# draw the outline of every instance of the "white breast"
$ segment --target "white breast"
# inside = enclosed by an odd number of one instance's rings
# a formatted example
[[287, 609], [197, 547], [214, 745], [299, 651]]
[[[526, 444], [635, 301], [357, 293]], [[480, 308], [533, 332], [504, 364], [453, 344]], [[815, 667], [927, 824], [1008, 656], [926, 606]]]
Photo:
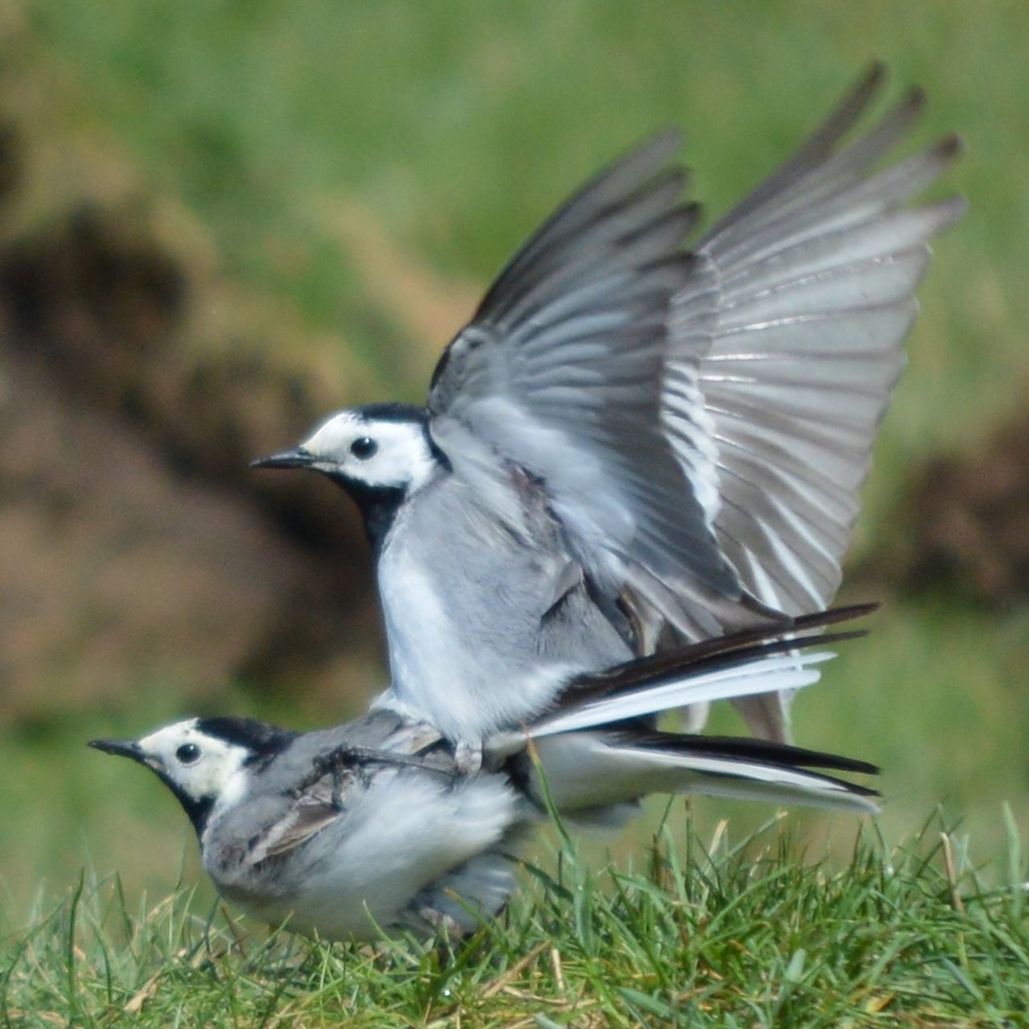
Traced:
[[407, 714], [430, 721], [450, 737], [476, 742], [492, 729], [516, 723], [544, 708], [557, 688], [582, 667], [548, 658], [540, 652], [540, 617], [553, 600], [553, 582], [567, 561], [533, 545], [532, 536], [523, 537], [503, 527], [494, 512], [480, 504], [476, 495], [452, 477], [418, 493], [400, 513], [379, 556], [378, 583], [388, 641], [392, 691]]
[[290, 929], [326, 939], [377, 938], [380, 931], [396, 925], [411, 914], [410, 906], [421, 891], [499, 841], [520, 816], [521, 800], [503, 777], [483, 775], [451, 787], [435, 777], [407, 772], [376, 777], [365, 793], [354, 798], [338, 821], [304, 845], [280, 876], [288, 875], [296, 891], [268, 903], [246, 905], [253, 914], [272, 924], [286, 920]]

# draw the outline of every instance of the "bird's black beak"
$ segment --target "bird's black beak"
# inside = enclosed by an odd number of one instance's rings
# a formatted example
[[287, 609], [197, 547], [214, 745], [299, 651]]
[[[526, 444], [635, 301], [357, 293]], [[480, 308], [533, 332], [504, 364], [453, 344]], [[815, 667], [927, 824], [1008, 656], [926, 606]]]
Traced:
[[251, 461], [250, 468], [265, 468], [276, 469], [309, 467], [316, 459], [314, 455], [302, 447], [292, 449]]
[[110, 754], [126, 757], [141, 763], [145, 762], [146, 758], [137, 741], [129, 740], [96, 739], [88, 742], [88, 746]]

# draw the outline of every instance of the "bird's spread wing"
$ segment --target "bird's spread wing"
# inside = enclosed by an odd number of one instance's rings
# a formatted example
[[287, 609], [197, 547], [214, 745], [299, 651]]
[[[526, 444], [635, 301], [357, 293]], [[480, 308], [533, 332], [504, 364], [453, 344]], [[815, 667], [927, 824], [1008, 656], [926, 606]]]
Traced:
[[929, 259], [929, 239], [960, 216], [964, 202], [954, 198], [912, 209], [906, 203], [939, 176], [959, 150], [955, 138], [878, 171], [880, 163], [908, 133], [923, 104], [917, 91], [852, 143], [846, 139], [878, 91], [884, 75], [876, 65], [789, 161], [707, 232], [684, 257], [683, 241], [696, 219], [696, 208], [679, 204], [685, 174], [672, 163], [675, 137], [661, 136], [614, 165], [563, 206], [510, 262], [438, 364], [429, 398], [433, 436], [457, 464], [468, 434], [538, 478], [566, 532], [571, 552], [595, 578], [619, 590], [653, 636], [667, 620], [689, 639], [747, 623], [752, 617], [735, 602], [743, 595], [789, 615], [819, 609], [835, 594], [876, 430], [904, 361], [901, 345], [917, 310], [914, 291]]
[[428, 403], [434, 439], [457, 467], [470, 435], [542, 482], [574, 555], [594, 576], [613, 584], [624, 577], [625, 566], [638, 566], [674, 589], [684, 579], [695, 579], [725, 597], [739, 594], [736, 579], [718, 550], [709, 518], [661, 430], [661, 380], [668, 342], [668, 319], [672, 298], [687, 285], [693, 260], [683, 253], [683, 240], [697, 220], [696, 207], [680, 203], [686, 173], [671, 162], [679, 140], [666, 134], [637, 149], [596, 178], [557, 211], [512, 259], [487, 293], [470, 324], [451, 342], [435, 371]]
[[881, 67], [874, 66], [792, 158], [709, 230], [696, 245], [695, 275], [677, 298], [672, 350], [665, 375], [663, 421], [681, 462], [711, 516], [718, 545], [748, 591], [765, 604], [791, 614], [821, 609], [836, 592], [876, 429], [905, 359], [901, 344], [916, 314], [915, 289], [930, 257], [929, 239], [959, 216], [964, 206], [959, 197], [912, 208], [905, 203], [935, 180], [958, 153], [954, 137], [879, 171], [875, 168], [907, 134], [922, 108], [922, 95], [915, 91], [868, 131], [847, 144], [844, 139], [867, 108], [884, 78]]

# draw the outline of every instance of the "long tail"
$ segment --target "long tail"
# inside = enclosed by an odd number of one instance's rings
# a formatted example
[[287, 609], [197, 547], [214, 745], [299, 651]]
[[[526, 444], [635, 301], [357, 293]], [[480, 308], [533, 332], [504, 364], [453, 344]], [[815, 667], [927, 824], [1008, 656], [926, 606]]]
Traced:
[[781, 804], [815, 806], [875, 813], [877, 791], [832, 775], [818, 769], [874, 775], [879, 769], [866, 762], [750, 738], [706, 737], [629, 728], [617, 731], [590, 731], [547, 737], [535, 743], [536, 762], [524, 762], [529, 783], [540, 801], [544, 795], [538, 772], [541, 768], [547, 795], [559, 812], [572, 816], [604, 811], [652, 793], [694, 793]]
[[875, 811], [875, 791], [830, 775], [822, 770], [875, 774], [875, 766], [862, 761], [751, 738], [709, 737], [656, 731], [649, 717], [691, 703], [756, 696], [779, 689], [796, 689], [818, 680], [820, 664], [835, 655], [830, 651], [808, 649], [865, 634], [854, 631], [818, 634], [825, 627], [869, 613], [876, 604], [840, 608], [797, 619], [792, 629], [802, 635], [785, 638], [766, 629], [748, 630], [624, 665], [604, 673], [582, 677], [566, 690], [555, 710], [522, 731], [495, 736], [487, 746], [493, 760], [515, 761], [531, 790], [541, 797], [540, 768], [556, 809], [569, 814], [607, 809], [653, 792], [692, 792], [772, 802]]
[[636, 660], [602, 673], [581, 676], [566, 688], [555, 708], [522, 731], [500, 734], [488, 741], [489, 752], [500, 755], [521, 749], [527, 735], [536, 740], [573, 731], [600, 727], [693, 704], [761, 695], [776, 690], [801, 688], [817, 682], [821, 675], [818, 666], [836, 655], [824, 647], [838, 641], [863, 636], [862, 630], [820, 634], [824, 627], [865, 615], [876, 608], [875, 603], [843, 607], [796, 619], [785, 637], [781, 627], [746, 630], [684, 647], [674, 652]]

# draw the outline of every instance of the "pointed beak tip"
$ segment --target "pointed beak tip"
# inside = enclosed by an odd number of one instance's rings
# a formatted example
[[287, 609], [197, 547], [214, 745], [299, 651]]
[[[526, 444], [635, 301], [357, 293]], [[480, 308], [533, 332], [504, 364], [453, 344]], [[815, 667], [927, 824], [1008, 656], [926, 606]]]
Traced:
[[311, 464], [312, 456], [302, 448], [296, 448], [255, 459], [250, 462], [250, 469], [269, 469], [302, 468]]
[[98, 739], [88, 741], [87, 746], [105, 753], [134, 758], [138, 758], [140, 754], [138, 744], [133, 740]]

